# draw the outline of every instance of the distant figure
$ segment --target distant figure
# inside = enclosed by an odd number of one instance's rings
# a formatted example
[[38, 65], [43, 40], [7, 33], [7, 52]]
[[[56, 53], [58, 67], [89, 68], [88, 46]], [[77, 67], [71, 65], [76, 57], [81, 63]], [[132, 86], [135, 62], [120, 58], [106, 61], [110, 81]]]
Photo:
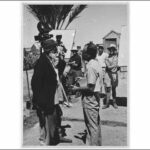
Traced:
[[70, 79], [70, 84], [73, 85], [75, 84], [75, 81], [76, 77], [82, 76], [81, 66], [82, 68], [81, 64], [82, 66], [81, 62], [81, 58], [78, 53], [78, 50], [77, 49], [73, 49], [71, 50], [73, 54], [69, 60], [68, 64], [69, 64], [71, 68], [69, 73]]
[[[62, 39], [62, 35], [60, 34], [58, 35], [56, 35], [57, 48], [59, 55], [59, 62], [57, 66], [59, 75], [60, 81], [62, 84], [65, 91], [66, 93], [67, 91], [66, 82], [66, 78], [63, 74], [64, 71], [66, 67], [65, 56], [65, 52], [66, 54], [67, 50], [65, 46], [61, 40]], [[59, 88], [59, 98], [62, 103], [67, 105], [66, 101], [64, 100], [66, 100], [63, 93], [61, 88]]]
[[67, 52], [67, 48], [66, 50], [65, 46], [61, 40], [62, 39], [62, 35], [56, 35], [57, 48], [59, 55], [59, 61], [58, 66], [60, 78], [62, 78], [62, 75], [66, 65], [65, 58], [65, 53]]
[[56, 35], [56, 39], [57, 45], [58, 53], [62, 55], [66, 55], [64, 54], [68, 51], [67, 50], [65, 46], [61, 40], [62, 40], [62, 35], [60, 34], [61, 35]]
[[99, 69], [99, 64], [97, 59], [96, 58], [97, 52], [97, 48], [95, 44], [91, 43], [89, 43], [84, 49], [82, 54], [83, 60], [87, 62], [86, 67], [86, 83], [79, 87], [74, 87], [73, 90], [76, 91], [76, 90], [81, 91], [82, 95], [82, 99], [83, 111], [85, 123], [87, 130], [87, 137], [86, 141], [87, 145], [94, 146], [100, 146], [102, 145], [101, 130], [100, 117], [99, 113], [100, 107], [99, 95], [100, 91], [102, 76], [102, 72], [100, 67]]
[[106, 91], [106, 105], [103, 106], [103, 109], [105, 109], [109, 107], [109, 102], [111, 97], [111, 93], [112, 93], [113, 101], [113, 106], [116, 110], [118, 107], [116, 103], [116, 88], [118, 85], [118, 72], [117, 74], [118, 68], [118, 57], [116, 51], [117, 51], [116, 46], [117, 45], [111, 44], [108, 48], [109, 52], [109, 56], [108, 57], [105, 61], [106, 65], [106, 71], [104, 83], [105, 83]]
[[98, 51], [97, 58], [102, 67], [106, 67], [105, 61], [108, 56], [108, 53], [104, 52], [104, 47], [102, 45], [98, 45], [97, 48]]
[[99, 67], [103, 68], [102, 69], [103, 75], [103, 83], [101, 84], [103, 84], [101, 88], [102, 88], [101, 91], [101, 92], [106, 94], [105, 90], [104, 77], [105, 79], [106, 66], [105, 61], [107, 57], [108, 59], [108, 53], [104, 52], [104, 47], [101, 45], [97, 45], [97, 49], [98, 53], [97, 54], [97, 58], [99, 63]]

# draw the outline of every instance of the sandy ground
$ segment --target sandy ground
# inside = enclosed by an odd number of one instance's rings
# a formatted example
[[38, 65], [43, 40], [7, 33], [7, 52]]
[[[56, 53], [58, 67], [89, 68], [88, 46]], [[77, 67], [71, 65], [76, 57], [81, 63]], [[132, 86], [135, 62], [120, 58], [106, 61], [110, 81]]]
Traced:
[[[102, 145], [105, 146], [127, 146], [127, 108], [125, 107], [119, 107], [118, 109], [114, 109], [111, 105], [110, 108], [104, 110], [100, 109], [102, 135]], [[63, 115], [65, 119], [62, 123], [62, 125], [66, 125], [68, 124], [72, 127], [70, 128], [66, 128], [66, 134], [67, 134], [66, 138], [72, 139], [72, 143], [61, 143], [57, 145], [60, 146], [86, 146], [81, 138], [81, 137], [80, 133], [84, 133], [85, 127], [82, 109], [81, 101], [79, 99], [77, 102], [72, 105], [74, 106], [70, 108], [66, 108], [64, 105], [62, 108], [64, 114]], [[39, 137], [39, 124], [37, 123], [31, 128], [24, 131], [23, 142], [23, 146], [40, 146], [38, 139]]]

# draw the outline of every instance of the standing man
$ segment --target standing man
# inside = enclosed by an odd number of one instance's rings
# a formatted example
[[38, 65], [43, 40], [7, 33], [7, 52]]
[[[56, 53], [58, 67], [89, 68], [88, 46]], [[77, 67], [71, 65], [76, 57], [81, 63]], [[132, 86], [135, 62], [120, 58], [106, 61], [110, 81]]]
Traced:
[[57, 66], [59, 73], [60, 78], [62, 81], [62, 76], [65, 68], [66, 66], [65, 58], [65, 54], [67, 51], [67, 50], [62, 41], [61, 42], [62, 36], [63, 35], [56, 35], [57, 48], [59, 55], [59, 62]]
[[[63, 74], [64, 70], [66, 66], [65, 58], [65, 54], [67, 51], [67, 50], [62, 41], [61, 42], [62, 36], [61, 34], [58, 35], [56, 35], [57, 48], [59, 55], [59, 62], [57, 66], [59, 74], [60, 81], [62, 84], [65, 92], [67, 91], [66, 82], [66, 78]], [[64, 96], [63, 92], [61, 88], [59, 88], [59, 97], [61, 102], [67, 105], [66, 101], [65, 103], [66, 100]]]
[[101, 45], [97, 44], [97, 57], [99, 64], [100, 69], [101, 67], [102, 72], [102, 76], [103, 80], [102, 81], [101, 92], [105, 94], [105, 98], [103, 99], [106, 99], [106, 87], [104, 83], [105, 76], [106, 70], [106, 66], [105, 61], [108, 57], [108, 53], [104, 52], [104, 47]]
[[102, 144], [101, 130], [100, 115], [99, 111], [100, 107], [100, 103], [98, 95], [99, 95], [100, 91], [102, 76], [102, 72], [100, 67], [99, 69], [99, 64], [97, 59], [96, 58], [97, 52], [97, 48], [95, 44], [91, 43], [89, 43], [83, 51], [82, 56], [83, 60], [86, 61], [87, 61], [86, 68], [86, 84], [82, 85], [79, 87], [74, 87], [73, 90], [76, 91], [81, 91], [82, 95], [82, 99], [83, 111], [85, 123], [87, 130], [87, 145], [94, 146], [101, 146]]
[[109, 57], [105, 60], [106, 66], [106, 68], [105, 81], [104, 80], [106, 87], [106, 105], [103, 106], [103, 109], [105, 109], [109, 107], [109, 103], [111, 95], [112, 92], [113, 102], [113, 106], [116, 110], [118, 107], [116, 103], [116, 88], [118, 85], [118, 72], [117, 74], [118, 68], [118, 61], [117, 50], [116, 45], [112, 44], [110, 44], [109, 48], [108, 46], [109, 53]]
[[56, 35], [56, 39], [57, 45], [58, 53], [64, 56], [67, 51], [66, 47], [65, 46], [61, 40], [62, 39], [62, 35], [60, 34], [58, 35]]
[[97, 58], [102, 67], [105, 68], [106, 66], [105, 61], [108, 56], [108, 53], [104, 52], [104, 47], [101, 45], [97, 45], [97, 49], [98, 53], [97, 54]]
[[33, 105], [35, 108], [37, 112], [37, 116], [39, 117], [40, 129], [40, 142], [47, 145], [55, 145], [59, 142], [59, 138], [57, 122], [57, 114], [58, 116], [57, 109], [58, 109], [56, 103], [55, 97], [57, 86], [57, 75], [54, 69], [53, 65], [55, 61], [55, 58], [59, 56], [58, 55], [55, 41], [51, 39], [47, 39], [41, 43], [41, 45], [44, 51], [41, 55], [36, 64], [34, 68], [34, 73], [31, 81], [31, 85], [33, 93]]
[[82, 68], [81, 63], [81, 58], [78, 53], [78, 50], [77, 49], [73, 49], [71, 50], [73, 55], [71, 57], [68, 63], [69, 64], [71, 68], [69, 74], [70, 74], [71, 82], [70, 84], [73, 85], [75, 84], [75, 81], [76, 77], [82, 76], [81, 66]]

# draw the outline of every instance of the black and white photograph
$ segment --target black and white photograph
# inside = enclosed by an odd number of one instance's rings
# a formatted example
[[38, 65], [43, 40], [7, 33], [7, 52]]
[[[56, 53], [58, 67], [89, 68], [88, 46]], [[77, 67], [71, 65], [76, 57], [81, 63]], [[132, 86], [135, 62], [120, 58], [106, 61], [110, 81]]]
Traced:
[[94, 1], [53, 1], [49, 0], [39, 1], [0, 1], [0, 107], [0, 149], [150, 149], [149, 135], [150, 131], [150, 121], [149, 117], [150, 111], [149, 89], [150, 77], [149, 61], [150, 59], [149, 41], [150, 29], [150, 1], [102, 1], [98, 0]]
[[23, 129], [22, 130], [22, 147], [62, 147], [67, 146], [78, 147], [76, 146], [88, 147], [92, 146], [99, 147], [129, 147], [129, 130], [128, 126], [129, 122], [128, 95], [129, 53], [129, 6], [128, 2], [86, 2], [86, 1], [78, 3], [74, 1], [70, 2], [52, 2], [48, 1], [46, 2], [22, 3], [22, 52], [23, 50], [22, 59], [23, 63], [22, 74], [23, 89], [22, 110]]

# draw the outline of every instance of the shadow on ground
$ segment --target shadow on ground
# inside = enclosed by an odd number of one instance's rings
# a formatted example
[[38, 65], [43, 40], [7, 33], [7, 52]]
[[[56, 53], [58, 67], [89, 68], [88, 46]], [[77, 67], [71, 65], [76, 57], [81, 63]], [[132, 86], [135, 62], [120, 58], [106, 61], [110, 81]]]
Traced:
[[[113, 121], [105, 120], [101, 120], [101, 125], [109, 126], [114, 127], [120, 126], [121, 127], [127, 127], [127, 124], [123, 122]], [[72, 118], [66, 117], [62, 117], [62, 120], [65, 121], [79, 122], [84, 122], [84, 119]]]
[[[117, 97], [116, 100], [116, 102], [118, 106], [122, 106], [126, 107], [127, 105], [127, 97]], [[113, 105], [113, 101], [111, 100], [110, 99], [110, 104]], [[103, 102], [104, 102], [105, 105], [106, 101], [105, 98]]]
[[[122, 106], [126, 107], [127, 105], [127, 97], [116, 97], [116, 102], [118, 106]], [[82, 97], [74, 98], [74, 96], [72, 96], [72, 100], [71, 101], [72, 103], [76, 103], [80, 100], [82, 100], [80, 98]], [[105, 94], [101, 94], [100, 97], [103, 98], [103, 102], [105, 105], [106, 101], [105, 98], [104, 100]], [[111, 101], [110, 99], [110, 104], [113, 105], [112, 99]]]
[[81, 142], [82, 140], [85, 145], [86, 143], [87, 131], [85, 130], [82, 132], [81, 132], [76, 135], [74, 135], [74, 137], [81, 140]]

